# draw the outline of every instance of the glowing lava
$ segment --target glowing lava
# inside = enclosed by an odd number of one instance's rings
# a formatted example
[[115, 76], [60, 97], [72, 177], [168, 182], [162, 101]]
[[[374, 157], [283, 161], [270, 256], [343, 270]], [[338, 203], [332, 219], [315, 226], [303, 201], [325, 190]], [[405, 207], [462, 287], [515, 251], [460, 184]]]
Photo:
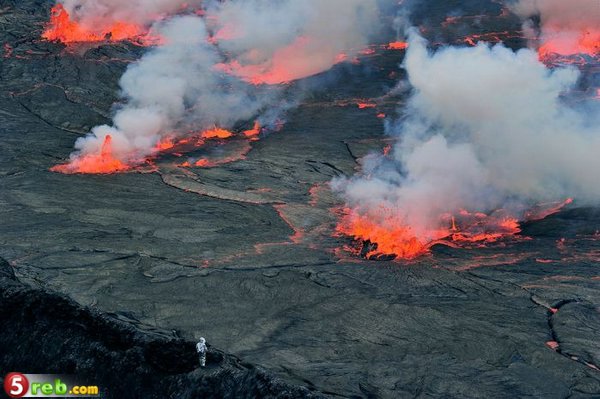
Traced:
[[408, 43], [403, 41], [396, 41], [388, 44], [387, 48], [390, 50], [403, 50], [408, 48]]
[[228, 130], [216, 127], [202, 132], [201, 137], [205, 139], [225, 139], [229, 138], [233, 136], [232, 132]]
[[268, 61], [254, 61], [262, 58], [256, 53], [252, 53], [242, 62], [236, 60], [215, 65], [216, 70], [235, 76], [248, 83], [255, 85], [271, 85], [286, 84], [293, 81], [315, 75], [327, 70], [332, 66], [348, 60], [348, 55], [343, 53], [326, 52], [319, 57], [315, 58], [314, 54], [321, 49], [318, 40], [306, 37], [299, 37], [290, 44], [275, 51]]
[[583, 32], [545, 32], [541, 45], [538, 50], [540, 60], [546, 63], [578, 63], [572, 58], [575, 56], [583, 56], [600, 59], [600, 30], [587, 30]]
[[45, 39], [53, 41], [59, 41], [63, 43], [89, 42], [112, 41], [120, 41], [128, 39], [139, 39], [145, 34], [145, 29], [139, 25], [118, 21], [109, 26], [96, 30], [91, 30], [77, 22], [72, 20], [68, 12], [60, 2], [52, 8], [50, 21], [42, 36]]
[[123, 172], [129, 170], [130, 166], [115, 158], [112, 154], [112, 136], [106, 135], [99, 154], [85, 154], [72, 159], [69, 163], [55, 166], [50, 169], [52, 171], [67, 174], [75, 174], [79, 173], [86, 174], [109, 174]]
[[[397, 213], [381, 206], [375, 214], [364, 214], [356, 209], [344, 209], [342, 217], [336, 228], [337, 232], [362, 242], [365, 247], [361, 250], [356, 251], [366, 258], [371, 259], [383, 256], [393, 256], [400, 259], [412, 259], [427, 254], [432, 245], [441, 244], [458, 247], [481, 246], [515, 236], [521, 232], [519, 220], [511, 216], [502, 210], [498, 210], [489, 214], [461, 210], [454, 215], [444, 214], [439, 217], [437, 229], [416, 232], [414, 228], [399, 220]], [[569, 199], [563, 202], [540, 204], [525, 213], [524, 220], [539, 220], [559, 211], [573, 201]]]
[[[404, 259], [411, 259], [426, 254], [428, 250], [427, 243], [422, 242], [415, 237], [408, 226], [399, 225], [392, 228], [383, 224], [379, 224], [369, 217], [361, 215], [351, 210], [345, 210], [346, 214], [336, 228], [338, 232], [353, 237], [358, 240], [376, 243], [376, 248], [370, 250], [364, 257], [368, 258], [379, 255], [392, 254]], [[440, 235], [440, 239], [445, 235]]]
[[375, 108], [377, 105], [374, 103], [364, 102], [361, 102], [357, 103], [358, 108], [360, 109]]
[[257, 121], [255, 121], [252, 129], [246, 130], [243, 132], [245, 136], [254, 140], [258, 139], [256, 137], [261, 134], [262, 129], [260, 123]]

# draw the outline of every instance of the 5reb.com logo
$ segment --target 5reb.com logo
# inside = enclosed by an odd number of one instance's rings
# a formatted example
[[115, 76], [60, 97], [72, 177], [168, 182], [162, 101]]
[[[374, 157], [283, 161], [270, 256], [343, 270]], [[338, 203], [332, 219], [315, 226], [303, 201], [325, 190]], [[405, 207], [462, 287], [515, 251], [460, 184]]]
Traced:
[[13, 372], [5, 376], [4, 383], [4, 389], [10, 398], [35, 397], [99, 397], [99, 388], [95, 385], [83, 385], [74, 382], [74, 377], [67, 375], [37, 374], [24, 374]]

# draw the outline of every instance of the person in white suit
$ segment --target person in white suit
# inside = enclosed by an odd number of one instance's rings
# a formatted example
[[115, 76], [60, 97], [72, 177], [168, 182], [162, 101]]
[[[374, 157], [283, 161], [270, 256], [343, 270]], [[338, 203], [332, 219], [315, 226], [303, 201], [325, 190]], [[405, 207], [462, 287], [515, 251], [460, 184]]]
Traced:
[[196, 346], [196, 349], [199, 356], [199, 359], [201, 367], [205, 367], [206, 363], [206, 356], [207, 348], [206, 341], [204, 337], [201, 337], [199, 341]]

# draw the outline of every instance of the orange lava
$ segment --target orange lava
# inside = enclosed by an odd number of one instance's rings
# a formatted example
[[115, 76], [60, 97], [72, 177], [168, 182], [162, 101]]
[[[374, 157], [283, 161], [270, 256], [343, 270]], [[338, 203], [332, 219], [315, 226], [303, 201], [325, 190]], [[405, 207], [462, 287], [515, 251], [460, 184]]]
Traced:
[[194, 163], [194, 166], [199, 167], [209, 167], [214, 166], [213, 163], [208, 160], [203, 158], [199, 160]]
[[[440, 216], [437, 225], [442, 226], [417, 235], [412, 227], [402, 223], [398, 215], [393, 211], [382, 206], [378, 209], [367, 214], [362, 213], [355, 209], [344, 209], [342, 218], [337, 227], [337, 232], [352, 237], [356, 240], [376, 244], [376, 248], [370, 250], [364, 257], [368, 258], [386, 255], [394, 255], [401, 259], [411, 259], [428, 253], [431, 246], [435, 244], [443, 244], [459, 247], [467, 247], [480, 246], [502, 240], [516, 235], [521, 232], [520, 221], [511, 216], [501, 209], [488, 214], [461, 210], [454, 214], [445, 214]], [[538, 204], [530, 208], [523, 216], [523, 220], [528, 221], [539, 220], [558, 212], [574, 201], [570, 198], [564, 201]], [[385, 147], [384, 154], [389, 153], [389, 147]], [[540, 259], [540, 264], [545, 261]]]
[[[269, 61], [263, 62], [251, 62], [244, 63], [236, 60], [215, 65], [215, 70], [235, 76], [248, 83], [255, 85], [271, 85], [286, 84], [296, 80], [319, 74], [334, 65], [348, 60], [348, 56], [344, 54], [325, 54], [318, 56], [314, 53], [319, 48], [317, 40], [307, 37], [298, 37], [295, 41], [275, 51]], [[315, 62], [315, 57], [320, 57], [319, 62]]]
[[522, 38], [522, 33], [518, 32], [504, 31], [499, 32], [488, 32], [480, 34], [473, 34], [465, 36], [462, 41], [470, 46], [476, 46], [479, 42], [494, 43], [501, 43], [506, 41], [509, 39]]
[[247, 130], [243, 132], [244, 135], [249, 138], [256, 138], [256, 136], [260, 135], [260, 134], [262, 130], [260, 123], [257, 121], [255, 121], [252, 129]]
[[359, 215], [347, 210], [347, 214], [337, 226], [337, 231], [343, 234], [354, 237], [356, 240], [369, 241], [377, 244], [377, 248], [366, 254], [366, 258], [379, 255], [394, 254], [403, 259], [411, 259], [426, 254], [428, 250], [427, 244], [420, 241], [412, 234], [410, 226], [398, 226], [391, 228], [378, 224], [368, 217]]
[[227, 164], [245, 159], [247, 151], [242, 151], [242, 153], [222, 158], [212, 160], [207, 158], [201, 158], [196, 161], [186, 161], [179, 165], [180, 167], [185, 168], [195, 167], [204, 168], [213, 168], [222, 165]]
[[200, 136], [205, 139], [225, 139], [229, 138], [233, 136], [232, 132], [228, 130], [216, 127], [215, 128], [203, 131]]
[[113, 157], [112, 152], [112, 138], [109, 134], [105, 138], [99, 154], [88, 154], [80, 156], [71, 160], [69, 163], [55, 166], [50, 169], [52, 171], [67, 174], [75, 174], [79, 173], [84, 174], [109, 174], [123, 172], [129, 170], [130, 166]]
[[376, 106], [376, 104], [374, 103], [363, 102], [359, 102], [357, 105], [359, 109], [375, 108]]
[[547, 33], [542, 44], [538, 50], [540, 60], [546, 63], [560, 61], [560, 62], [569, 63], [568, 58], [578, 55], [584, 55], [590, 57], [600, 57], [600, 29], [598, 30], [587, 30], [574, 35], [558, 32]]
[[87, 42], [114, 41], [120, 41], [128, 39], [141, 38], [145, 32], [144, 28], [138, 25], [120, 21], [112, 23], [111, 25], [93, 31], [87, 28], [75, 21], [71, 20], [70, 15], [63, 5], [59, 3], [52, 8], [50, 21], [42, 35], [44, 39], [66, 43]]
[[336, 228], [338, 232], [352, 237], [360, 241], [368, 241], [378, 246], [366, 254], [366, 258], [384, 255], [395, 255], [401, 259], [412, 259], [427, 254], [431, 246], [437, 243], [443, 243], [454, 246], [469, 246], [494, 242], [519, 233], [520, 229], [518, 221], [509, 217], [499, 210], [489, 215], [481, 213], [472, 213], [462, 209], [457, 215], [441, 215], [439, 221], [440, 228], [426, 232], [421, 239], [416, 235], [412, 227], [401, 223], [393, 212], [381, 209], [379, 215], [362, 215], [357, 210], [346, 209], [341, 221]]
[[560, 346], [558, 342], [554, 341], [547, 341], [546, 344], [550, 349], [554, 350], [558, 350]]
[[171, 149], [175, 147], [175, 144], [172, 138], [167, 138], [162, 140], [155, 146], [155, 151], [157, 152], [166, 151]]
[[388, 44], [388, 46], [387, 46], [389, 50], [402, 50], [407, 49], [409, 45], [407, 42], [401, 41], [396, 41]]

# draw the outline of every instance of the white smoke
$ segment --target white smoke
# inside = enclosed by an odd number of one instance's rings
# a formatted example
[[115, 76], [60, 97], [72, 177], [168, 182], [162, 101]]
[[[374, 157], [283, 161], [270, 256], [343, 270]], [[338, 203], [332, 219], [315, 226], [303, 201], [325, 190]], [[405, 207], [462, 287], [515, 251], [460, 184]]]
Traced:
[[596, 0], [571, 0], [567, 1], [561, 0], [520, 0], [512, 6], [515, 13], [525, 18], [539, 15], [543, 25], [549, 24], [565, 30], [577, 30], [591, 28], [598, 28], [600, 25], [600, 3]]
[[580, 203], [600, 203], [600, 125], [592, 117], [595, 113], [580, 113], [564, 105], [560, 95], [574, 86], [580, 73], [574, 69], [549, 70], [539, 61], [536, 53], [527, 49], [514, 52], [501, 45], [490, 47], [485, 43], [471, 48], [447, 47], [430, 54], [424, 39], [412, 32], [404, 66], [414, 89], [404, 120], [388, 127], [388, 133], [399, 138], [389, 156], [371, 155], [365, 159], [361, 173], [353, 178], [335, 180], [333, 186], [359, 216], [375, 222], [384, 229], [391, 230], [400, 226], [410, 226], [412, 233], [423, 245], [436, 238], [435, 230], [448, 227], [448, 222], [440, 217], [445, 214], [457, 214], [462, 210], [487, 213], [503, 208], [516, 219], [521, 218], [525, 206], [548, 201], [561, 201], [572, 196]]
[[77, 140], [75, 147], [81, 152], [74, 154], [74, 158], [90, 153], [98, 153], [106, 135], [112, 135], [113, 155], [119, 159], [134, 163], [151, 154], [156, 145], [161, 139], [190, 129], [203, 130], [217, 125], [228, 129], [237, 121], [250, 118], [262, 107], [271, 101], [274, 90], [262, 91], [217, 72], [213, 68], [221, 59], [217, 49], [207, 41], [208, 35], [202, 17], [184, 16], [175, 18], [157, 28], [164, 40], [164, 44], [148, 53], [137, 63], [131, 66], [122, 77], [120, 83], [126, 103], [120, 107], [113, 118], [113, 126], [106, 125], [95, 127], [89, 136]]
[[209, 10], [209, 15], [215, 15], [217, 36], [221, 33], [228, 39], [221, 42], [221, 48], [235, 58], [236, 63], [230, 66], [230, 72], [244, 79], [252, 81], [259, 74], [259, 82], [272, 83], [279, 83], [309, 76], [325, 71], [340, 60], [351, 59], [367, 46], [369, 39], [378, 28], [378, 6], [376, 0], [317, 0], [289, 1], [254, 0], [252, 1], [231, 1], [215, 4], [214, 8]]
[[62, 4], [74, 20], [91, 30], [100, 29], [118, 22], [125, 22], [135, 24], [141, 26], [147, 26], [159, 19], [166, 16], [172, 15], [189, 7], [198, 7], [202, 4], [202, 0], [98, 0], [92, 1], [88, 0], [59, 0], [58, 2]]
[[[596, 0], [520, 0], [510, 6], [514, 12], [525, 20], [525, 31], [530, 33], [534, 30], [530, 18], [539, 16], [541, 30], [539, 39], [542, 46], [547, 43], [552, 43], [551, 50], [561, 54], [569, 55], [579, 52], [596, 53], [600, 52], [600, 2]], [[536, 38], [534, 33], [531, 38]]]
[[[197, 131], [216, 126], [230, 129], [236, 122], [245, 121], [262, 112], [265, 118], [274, 118], [274, 111], [288, 105], [282, 100], [280, 87], [248, 84], [253, 83], [282, 83], [324, 72], [340, 61], [339, 54], [352, 55], [366, 46], [378, 18], [376, 0], [334, 0], [328, 3], [315, 0], [302, 1], [233, 0], [226, 2], [213, 0], [206, 4], [205, 16], [176, 16], [159, 23], [154, 28], [164, 43], [149, 52], [137, 63], [129, 67], [120, 82], [124, 103], [117, 109], [112, 126], [96, 126], [89, 135], [78, 140], [75, 146], [78, 151], [71, 156], [72, 161], [88, 154], [98, 153], [106, 136], [112, 135], [113, 155], [123, 161], [135, 163], [152, 153], [157, 143], [167, 136], [193, 130]], [[131, 4], [104, 0], [95, 5], [115, 6], [111, 9], [114, 15], [129, 12]], [[175, 2], [143, 2], [152, 4], [154, 8], [166, 12]]]

